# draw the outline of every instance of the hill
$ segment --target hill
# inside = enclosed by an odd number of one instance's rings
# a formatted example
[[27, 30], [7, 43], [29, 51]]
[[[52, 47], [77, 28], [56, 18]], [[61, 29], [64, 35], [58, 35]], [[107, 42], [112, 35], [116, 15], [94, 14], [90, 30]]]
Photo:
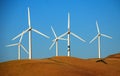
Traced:
[[108, 58], [120, 59], [120, 53], [116, 53], [118, 54], [114, 54], [107, 57]]
[[120, 56], [120, 54], [116, 54], [114, 55], [108, 56], [104, 61], [108, 64], [105, 64], [101, 62], [97, 62], [95, 61], [99, 59], [83, 59], [72, 57], [68, 57], [62, 56], [49, 58], [43, 59], [24, 60], [17, 60], [11, 61], [0, 63], [0, 76], [120, 76], [120, 67], [119, 69], [120, 63], [120, 58], [118, 60], [118, 57], [114, 60], [110, 58], [115, 57], [117, 56], [115, 55], [119, 56], [118, 55]]

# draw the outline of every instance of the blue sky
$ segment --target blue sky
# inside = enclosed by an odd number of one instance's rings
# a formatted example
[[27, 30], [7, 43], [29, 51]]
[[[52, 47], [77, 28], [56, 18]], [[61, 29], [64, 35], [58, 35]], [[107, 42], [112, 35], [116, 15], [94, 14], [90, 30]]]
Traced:
[[[86, 41], [85, 43], [76, 38], [72, 36], [71, 37], [71, 50], [72, 56], [80, 58], [98, 58], [97, 44], [97, 40], [96, 40], [91, 44], [89, 44], [89, 42], [97, 33], [96, 24], [95, 26], [96, 19], [98, 22], [101, 33], [103, 33], [109, 35], [113, 37], [113, 39], [110, 39], [102, 37], [101, 40], [101, 57], [105, 57], [111, 54], [118, 53], [120, 53], [120, 31], [119, 33], [120, 27], [120, 1], [118, 0], [76, 0], [72, 1], [68, 0], [1, 0], [0, 3], [0, 62], [11, 60], [16, 60], [17, 58], [17, 46], [13, 47], [5, 47], [6, 45], [18, 42], [19, 38], [13, 41], [11, 39], [20, 33], [24, 30], [28, 28], [27, 17], [27, 9], [28, 5], [30, 7], [31, 17], [31, 23], [32, 27], [49, 36], [50, 36], [50, 39], [44, 38], [44, 37], [33, 32], [32, 38], [33, 48], [32, 52], [33, 58], [34, 59], [48, 58], [49, 57], [55, 56], [55, 45], [50, 51], [49, 48], [52, 43], [52, 39], [54, 39], [54, 36], [51, 30], [51, 25], [54, 28], [58, 36], [62, 34], [67, 31], [67, 16], [68, 12], [70, 12], [71, 20], [71, 31], [80, 36]], [[62, 56], [66, 56], [67, 54], [67, 42], [65, 41], [59, 41], [59, 55]], [[23, 38], [22, 44], [28, 49], [28, 34], [25, 34]], [[28, 55], [22, 50], [21, 49], [22, 59], [27, 59]]]

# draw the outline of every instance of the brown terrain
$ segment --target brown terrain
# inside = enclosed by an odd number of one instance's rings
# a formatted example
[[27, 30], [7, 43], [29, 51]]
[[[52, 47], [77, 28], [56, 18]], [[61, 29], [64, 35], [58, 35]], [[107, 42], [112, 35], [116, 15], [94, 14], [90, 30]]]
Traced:
[[0, 63], [0, 76], [120, 76], [120, 53], [118, 54], [111, 55], [105, 58], [104, 61], [99, 62], [95, 62], [99, 59], [95, 58], [97, 59], [83, 59], [72, 57], [61, 56], [49, 58], [44, 59], [40, 59], [24, 60], [17, 60], [5, 62]]

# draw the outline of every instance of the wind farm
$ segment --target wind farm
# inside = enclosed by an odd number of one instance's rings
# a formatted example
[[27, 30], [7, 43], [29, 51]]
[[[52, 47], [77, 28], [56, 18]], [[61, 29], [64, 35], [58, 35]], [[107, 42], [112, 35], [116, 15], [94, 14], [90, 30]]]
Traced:
[[0, 76], [120, 76], [120, 46], [119, 48], [120, 42], [120, 35], [119, 31], [120, 25], [120, 8], [119, 10], [120, 1], [110, 0], [111, 1], [106, 0], [94, 1], [78, 1], [80, 0], [68, 1], [62, 0], [58, 1], [54, 0], [50, 1], [38, 0], [17, 0], [15, 1], [0, 1], [0, 6], [1, 4], [0, 11], [1, 11], [0, 16], [0, 72]]
[[[39, 4], [37, 8], [36, 8], [32, 6], [34, 3], [30, 3], [31, 5], [30, 5], [22, 6], [17, 9], [17, 8], [13, 11], [11, 11], [13, 13], [8, 13], [8, 16], [6, 13], [10, 11], [9, 10], [5, 13], [4, 12], [4, 16], [2, 20], [6, 19], [10, 19], [8, 23], [7, 22], [3, 22], [3, 23], [6, 27], [6, 29], [7, 31], [4, 30], [3, 35], [7, 35], [2, 37], [6, 37], [7, 42], [3, 44], [5, 45], [0, 44], [2, 49], [6, 49], [7, 51], [5, 52], [10, 52], [9, 50], [16, 50], [19, 48], [15, 47], [17, 49], [11, 48], [7, 48], [1, 46], [5, 46], [11, 43], [10, 40], [12, 39], [15, 44], [22, 34], [24, 34], [24, 37], [22, 42], [21, 42], [27, 50], [28, 52], [28, 57], [29, 59], [36, 58], [44, 58], [54, 56], [73, 56], [81, 58], [95, 58], [97, 57], [101, 59], [102, 58], [106, 57], [106, 56], [114, 53], [119, 52], [118, 46], [115, 46], [118, 48], [111, 48], [113, 47], [112, 44], [117, 44], [115, 43], [119, 40], [114, 40], [119, 38], [115, 38], [119, 35], [116, 31], [114, 35], [113, 31], [114, 27], [112, 25], [117, 25], [117, 23], [109, 23], [113, 21], [113, 20], [109, 22], [109, 21], [106, 19], [112, 19], [110, 18], [112, 17], [105, 19], [106, 17], [101, 19], [100, 17], [103, 17], [100, 12], [94, 10], [93, 7], [89, 6], [92, 8], [91, 10], [95, 12], [98, 12], [99, 15], [93, 13], [85, 15], [84, 14], [86, 13], [81, 10], [81, 12], [77, 10], [76, 12], [75, 8], [77, 7], [73, 6], [71, 6], [71, 9], [66, 9], [69, 7], [66, 7], [64, 12], [59, 12], [63, 10], [58, 11], [58, 9], [53, 5], [54, 6], [53, 8], [57, 10], [55, 14], [54, 10], [51, 8], [50, 7], [51, 11], [47, 11], [47, 6], [43, 5], [44, 6], [43, 9], [41, 9]], [[108, 41], [103, 39], [101, 42], [101, 37], [105, 34], [99, 34], [100, 36], [100, 52], [106, 50], [107, 53], [99, 53], [97, 54], [95, 49], [97, 44], [95, 43], [92, 45], [88, 44], [94, 34], [91, 33], [96, 33], [94, 28], [95, 24], [94, 24], [96, 20], [98, 20], [101, 28], [102, 30], [100, 31], [110, 34], [113, 38], [113, 39]], [[9, 57], [3, 57], [4, 59], [2, 60], [7, 60], [10, 56], [13, 61], [16, 58], [12, 56], [14, 56], [15, 55], [17, 51], [15, 52], [12, 51], [11, 53], [14, 54], [14, 55], [8, 54]], [[42, 35], [41, 37], [40, 39], [35, 35], [36, 33]], [[60, 41], [60, 39], [57, 39], [58, 38], [65, 38], [64, 41]], [[90, 10], [91, 9], [86, 8], [87, 9], [86, 11], [90, 12]], [[77, 4], [81, 2], [77, 1], [79, 2], [75, 5], [81, 6], [81, 5]], [[56, 29], [54, 30], [55, 34], [53, 33], [53, 27]], [[42, 49], [46, 51], [39, 51], [39, 49]], [[2, 42], [3, 41], [5, 42], [5, 38], [3, 38]], [[45, 38], [43, 42], [42, 37]], [[53, 39], [51, 38], [55, 38], [55, 42]], [[92, 52], [87, 50], [93, 50]], [[77, 41], [77, 39], [80, 40], [82, 41]], [[55, 26], [51, 27], [51, 25], [53, 25]], [[56, 49], [53, 48], [54, 45]], [[95, 7], [96, 10], [98, 10], [96, 8], [98, 7]], [[55, 36], [56, 33], [57, 37], [57, 38]], [[84, 54], [88, 54], [89, 55], [84, 55]], [[94, 40], [90, 42], [92, 43]], [[74, 11], [71, 10], [72, 8]], [[113, 11], [116, 12], [116, 10]], [[116, 29], [117, 26], [115, 26]], [[118, 35], [117, 36], [113, 36], [116, 35]], [[46, 39], [47, 38], [49, 38], [50, 39]], [[53, 41], [53, 43], [50, 42]], [[102, 42], [103, 40], [104, 42], [104, 43]], [[94, 2], [93, 5], [94, 7]], [[60, 5], [55, 5], [58, 6]], [[105, 7], [108, 8], [110, 7]], [[118, 16], [113, 16], [116, 17]], [[4, 20], [7, 21], [8, 21], [8, 20]], [[118, 31], [120, 30], [115, 30]], [[81, 43], [84, 42], [86, 43]], [[3, 52], [4, 54], [4, 51], [2, 51]], [[40, 54], [42, 55], [37, 55]], [[17, 16], [17, 20], [16, 18]], [[67, 28], [67, 32], [66, 30]], [[40, 29], [40, 33], [39, 31]], [[66, 43], [67, 41], [67, 45]]]
[[[52, 32], [55, 38], [51, 41], [53, 42], [49, 48], [50, 51], [56, 43], [56, 55], [52, 57], [48, 58], [38, 59], [32, 59], [32, 31], [33, 31], [47, 38], [49, 38], [48, 36], [36, 30], [31, 27], [30, 18], [30, 11], [28, 6], [28, 25], [29, 25], [28, 29], [24, 31], [12, 39], [13, 40], [14, 40], [20, 37], [20, 39], [18, 43], [7, 45], [7, 47], [14, 46], [18, 45], [18, 60], [20, 61], [15, 60], [7, 62], [0, 63], [0, 69], [1, 67], [0, 75], [5, 76], [7, 76], [11, 74], [13, 76], [17, 76], [15, 75], [22, 76], [20, 75], [25, 76], [27, 75], [31, 76], [35, 75], [46, 76], [50, 75], [54, 76], [58, 76], [59, 73], [59, 76], [81, 76], [79, 75], [86, 76], [94, 76], [98, 75], [105, 76], [114, 76], [112, 75], [118, 76], [120, 75], [119, 70], [120, 72], [120, 69], [116, 68], [114, 68], [120, 66], [119, 63], [120, 63], [119, 58], [120, 60], [120, 54], [114, 54], [106, 57], [102, 59], [101, 60], [100, 39], [101, 36], [106, 37], [112, 39], [112, 37], [101, 33], [98, 24], [97, 20], [96, 23], [96, 25], [98, 34], [88, 43], [91, 43], [98, 38], [98, 58], [90, 58], [86, 59], [78, 58], [71, 56], [70, 44], [71, 40], [70, 35], [72, 35], [80, 40], [84, 42], [87, 42], [79, 36], [70, 31], [70, 14], [68, 11], [68, 31], [64, 33], [59, 36], [58, 37], [55, 31], [51, 25], [51, 28]], [[59, 55], [58, 46], [58, 42], [59, 40], [63, 40], [67, 42], [67, 48], [68, 46], [67, 52], [68, 52], [67, 56], [63, 56]], [[28, 36], [29, 36], [28, 41], [29, 39], [29, 53], [22, 44], [23, 35], [28, 32], [29, 33]], [[28, 54], [29, 54], [29, 58], [27, 59], [21, 59], [21, 56], [20, 51], [21, 51], [20, 47], [22, 47], [24, 51]], [[113, 70], [108, 71], [107, 72], [107, 68], [108, 68]], [[24, 70], [21, 73], [20, 69]], [[7, 70], [7, 73], [5, 73], [5, 70]], [[95, 63], [97, 62], [102, 62], [100, 63]], [[67, 35], [67, 38], [64, 37]], [[29, 73], [27, 72], [28, 70], [29, 72]], [[47, 72], [47, 73], [45, 72], [46, 70]], [[38, 69], [41, 68], [43, 69]], [[21, 68], [22, 67], [24, 68]], [[8, 69], [5, 69], [6, 68]], [[11, 69], [13, 70], [10, 70]], [[30, 70], [31, 69], [33, 70]], [[14, 70], [16, 71], [13, 71]], [[34, 70], [36, 71], [33, 71]], [[104, 73], [105, 72], [107, 73]]]
[[[28, 27], [29, 25], [28, 29], [27, 29], [18, 35], [13, 38], [12, 40], [14, 40], [18, 38], [19, 36], [20, 38], [19, 43], [8, 45], [6, 46], [8, 47], [18, 45], [18, 60], [20, 60], [20, 47], [22, 47], [23, 48], [25, 52], [29, 54], [29, 59], [32, 59], [32, 31], [33, 31], [47, 38], [50, 38], [48, 36], [42, 33], [37, 30], [32, 28], [30, 18], [30, 10], [28, 6]], [[80, 40], [84, 42], [87, 42], [79, 36], [72, 32], [71, 33], [70, 26], [70, 14], [68, 11], [68, 31], [59, 36], [56, 35], [55, 31], [51, 25], [51, 29], [54, 35], [55, 39], [52, 40], [53, 42], [49, 48], [49, 51], [56, 43], [56, 56], [58, 56], [58, 40], [63, 40], [67, 41], [67, 49], [68, 47], [67, 52], [68, 53], [67, 56], [71, 56], [70, 44], [71, 42], [70, 35], [72, 35]], [[98, 38], [98, 56], [100, 60], [99, 60], [96, 62], [102, 61], [104, 60], [101, 60], [101, 56], [100, 43], [100, 37], [103, 36], [111, 39], [113, 38], [109, 36], [104, 34], [101, 34], [100, 31], [97, 20], [96, 23], [96, 25], [98, 34], [88, 43], [91, 43], [96, 39]], [[22, 39], [24, 34], [27, 33], [28, 32], [29, 47], [29, 53], [25, 48], [22, 44], [21, 45]], [[63, 37], [67, 35], [67, 39], [63, 38]]]
[[[70, 14], [68, 11], [68, 31], [58, 37], [57, 36], [52, 26], [51, 25], [51, 29], [55, 37], [55, 39], [54, 39], [52, 44], [49, 49], [51, 49], [54, 45], [55, 43], [56, 45], [56, 56], [58, 56], [58, 40], [63, 40], [67, 41], [68, 45], [67, 46], [68, 48], [67, 53], [68, 51], [68, 56], [71, 56], [70, 47], [70, 34], [84, 42], [86, 41], [80, 37], [72, 32], [70, 30]], [[28, 36], [29, 44], [29, 50], [28, 55], [29, 53], [29, 59], [32, 59], [32, 31], [33, 31], [47, 38], [50, 38], [48, 36], [42, 33], [37, 30], [32, 28], [30, 20], [30, 10], [28, 6], [28, 27], [29, 25], [28, 29], [27, 29], [13, 38], [12, 40], [14, 40], [18, 38], [19, 37], [21, 37], [18, 45], [21, 45], [23, 49], [26, 51], [25, 47], [23, 47], [24, 46], [20, 44], [22, 39], [22, 36], [26, 33], [28, 32], [29, 34], [28, 33], [29, 37]], [[18, 51], [19, 51], [18, 55], [18, 59], [20, 59], [20, 46], [18, 46]], [[68, 35], [67, 39], [63, 38], [64, 36]], [[7, 46], [12, 46], [17, 44], [12, 44], [14, 45], [9, 45]]]

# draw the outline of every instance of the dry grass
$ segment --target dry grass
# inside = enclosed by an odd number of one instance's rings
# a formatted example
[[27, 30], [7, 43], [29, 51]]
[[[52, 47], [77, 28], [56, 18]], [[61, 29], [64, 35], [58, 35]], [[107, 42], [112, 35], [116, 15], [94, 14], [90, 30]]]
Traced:
[[[11, 61], [0, 63], [0, 76], [120, 76], [120, 54], [116, 54], [115, 55], [108, 56], [104, 61], [108, 64], [104, 64], [103, 62], [97, 62], [95, 61], [99, 59], [82, 59], [71, 57], [67, 57], [63, 56], [48, 58], [44, 59], [25, 60], [17, 60]], [[117, 59], [116, 56], [116, 55], [117, 55]]]

